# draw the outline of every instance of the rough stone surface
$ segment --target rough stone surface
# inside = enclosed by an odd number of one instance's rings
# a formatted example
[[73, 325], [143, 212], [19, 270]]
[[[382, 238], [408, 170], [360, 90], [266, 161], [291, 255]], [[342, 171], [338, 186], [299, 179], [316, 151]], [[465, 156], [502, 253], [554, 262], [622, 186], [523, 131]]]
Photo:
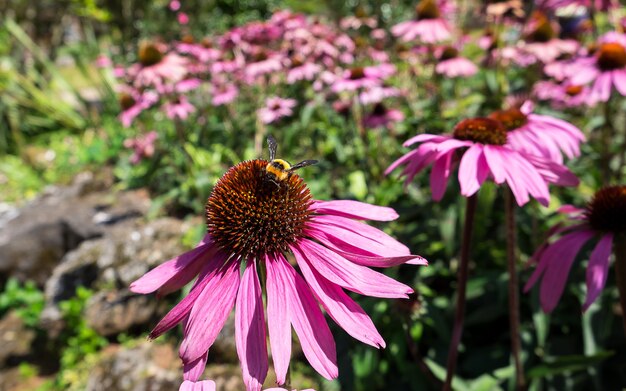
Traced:
[[181, 221], [170, 218], [163, 218], [147, 223], [139, 220], [116, 226], [105, 232], [103, 237], [83, 242], [77, 249], [68, 253], [54, 270], [45, 285], [46, 307], [42, 315], [42, 321], [53, 335], [63, 327], [58, 303], [72, 297], [77, 287], [82, 286], [96, 290], [96, 294], [87, 305], [87, 315], [92, 325], [105, 336], [110, 336], [141, 324], [148, 328], [155, 325], [155, 316], [164, 314], [167, 309], [152, 296], [134, 295], [127, 290], [130, 283], [152, 268], [185, 251], [181, 244], [180, 238], [190, 226]]
[[14, 361], [29, 354], [31, 350], [31, 345], [35, 337], [34, 331], [26, 328], [21, 318], [15, 312], [8, 312], [0, 321], [0, 369], [11, 362], [8, 361]]
[[166, 391], [177, 390], [181, 382], [182, 372], [180, 363], [174, 347], [170, 345], [163, 345], [146, 342], [142, 342], [137, 346], [130, 348], [119, 347], [109, 348], [97, 365], [91, 371], [85, 387], [85, 391], [107, 391], [111, 390], [122, 391]]
[[158, 311], [158, 301], [151, 297], [143, 295], [136, 295], [127, 290], [121, 290], [119, 291], [105, 291], [99, 292], [90, 298], [87, 304], [87, 308], [84, 315], [88, 325], [92, 328], [99, 334], [103, 336], [112, 336], [137, 328], [137, 326], [149, 324], [151, 320], [156, 322], [155, 315], [164, 310]]
[[74, 249], [85, 240], [101, 236], [113, 225], [142, 216], [148, 210], [150, 202], [146, 192], [142, 190], [125, 192], [109, 193], [106, 189], [111, 185], [110, 180], [95, 179], [91, 173], [85, 173], [76, 177], [72, 185], [67, 187], [49, 187], [37, 198], [15, 212], [7, 214], [0, 220], [0, 283], [8, 277], [15, 277], [22, 281], [30, 279], [43, 286], [53, 269], [58, 265], [65, 254]]

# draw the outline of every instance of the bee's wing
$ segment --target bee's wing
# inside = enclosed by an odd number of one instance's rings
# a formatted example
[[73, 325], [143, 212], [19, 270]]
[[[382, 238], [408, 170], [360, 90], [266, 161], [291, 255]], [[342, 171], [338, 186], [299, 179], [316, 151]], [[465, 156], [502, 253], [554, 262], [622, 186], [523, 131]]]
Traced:
[[316, 164], [319, 162], [316, 160], [304, 160], [290, 167], [288, 171], [294, 171], [300, 168]]
[[273, 136], [272, 135], [268, 135], [267, 139], [269, 150], [269, 158], [272, 162], [275, 158], [277, 150], [277, 142]]

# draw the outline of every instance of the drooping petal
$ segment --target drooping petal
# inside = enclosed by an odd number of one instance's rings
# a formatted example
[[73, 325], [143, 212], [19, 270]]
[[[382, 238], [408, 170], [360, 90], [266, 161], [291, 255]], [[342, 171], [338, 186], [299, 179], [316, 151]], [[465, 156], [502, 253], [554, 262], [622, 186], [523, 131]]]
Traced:
[[265, 321], [261, 288], [256, 269], [256, 261], [249, 259], [241, 279], [239, 290], [236, 301], [235, 322], [235, 336], [237, 351], [242, 367], [244, 383], [248, 391], [260, 391], [268, 370], [268, 358], [267, 353]]
[[477, 192], [485, 178], [485, 171], [480, 169], [480, 160], [482, 157], [482, 148], [478, 143], [472, 146], [464, 153], [460, 163], [458, 175], [461, 190], [461, 194], [466, 197], [469, 197]]
[[430, 176], [431, 190], [433, 200], [437, 201], [441, 200], [446, 190], [448, 179], [450, 175], [452, 158], [454, 152], [450, 151], [437, 159], [433, 165]]
[[282, 280], [280, 272], [277, 272], [276, 265], [280, 262], [284, 262], [281, 254], [274, 257], [266, 256], [265, 261], [267, 273], [266, 279], [268, 324], [270, 344], [274, 366], [278, 384], [282, 384], [285, 382], [291, 354], [291, 329], [289, 321], [288, 294], [286, 290], [287, 288]]
[[613, 233], [608, 233], [603, 236], [596, 245], [591, 254], [587, 270], [586, 276], [587, 294], [585, 302], [583, 306], [583, 311], [586, 311], [590, 305], [594, 302], [601, 292], [605, 285], [608, 273], [609, 263], [609, 258], [611, 253], [613, 241]]
[[392, 208], [373, 205], [357, 201], [347, 200], [336, 200], [334, 201], [316, 201], [311, 205], [311, 209], [320, 214], [329, 214], [356, 219], [382, 221], [391, 221], [398, 218], [398, 214]]
[[185, 381], [197, 382], [200, 377], [203, 373], [205, 369], [208, 358], [208, 352], [201, 356], [197, 359], [189, 363], [185, 363], [183, 367], [183, 377]]
[[298, 262], [301, 271], [314, 294], [334, 321], [348, 333], [356, 339], [375, 347], [384, 347], [385, 343], [383, 339], [377, 331], [373, 323], [369, 317], [358, 304], [351, 299], [340, 287], [330, 282], [313, 269], [312, 269], [303, 255], [301, 250], [296, 246], [292, 246], [291, 248]]
[[193, 361], [209, 350], [226, 321], [235, 301], [239, 284], [239, 261], [231, 259], [228, 264], [211, 279], [197, 299], [189, 315], [189, 321], [184, 331], [184, 337], [180, 347], [180, 355], [184, 363]]
[[186, 380], [180, 385], [179, 391], [216, 391], [216, 384], [211, 380], [205, 380], [198, 382], [194, 382]]
[[406, 246], [382, 231], [374, 227], [361, 222], [344, 217], [336, 216], [314, 216], [311, 220], [326, 225], [330, 225], [351, 231], [367, 239], [373, 240], [389, 249], [390, 250], [399, 254], [406, 255], [410, 254], [410, 250]]
[[175, 284], [178, 286], [183, 286], [193, 279], [198, 273], [203, 264], [204, 260], [211, 256], [214, 248], [212, 241], [208, 235], [203, 240], [198, 247], [174, 258], [158, 266], [141, 277], [130, 285], [130, 291], [137, 293], [146, 294], [154, 292], [166, 284]]
[[407, 295], [413, 292], [411, 288], [369, 268], [357, 265], [347, 260], [336, 253], [312, 241], [304, 239], [300, 242], [299, 247], [304, 253], [305, 257], [317, 271], [330, 281], [349, 290], [365, 295], [377, 297], [392, 298], [407, 298]]
[[273, 266], [285, 286], [285, 290], [288, 294], [290, 320], [298, 336], [305, 356], [313, 368], [328, 380], [336, 378], [338, 374], [335, 343], [333, 337], [321, 311], [306, 283], [285, 260], [278, 258]]
[[506, 177], [506, 173], [504, 167], [506, 163], [502, 159], [497, 147], [489, 145], [484, 145], [483, 150], [484, 156], [491, 173], [493, 176], [495, 183], [500, 184], [504, 182]]
[[161, 335], [175, 326], [183, 320], [188, 315], [197, 299], [208, 283], [214, 278], [215, 274], [219, 268], [227, 260], [227, 256], [223, 251], [218, 251], [214, 257], [206, 264], [188, 295], [184, 298], [166, 314], [150, 333], [149, 338], [154, 339]]
[[557, 304], [563, 292], [570, 268], [580, 249], [586, 242], [594, 236], [594, 232], [586, 230], [580, 230], [564, 236], [547, 248], [542, 257], [540, 263], [545, 261], [547, 265], [544, 272], [540, 288], [540, 300], [542, 308], [545, 312], [551, 312]]

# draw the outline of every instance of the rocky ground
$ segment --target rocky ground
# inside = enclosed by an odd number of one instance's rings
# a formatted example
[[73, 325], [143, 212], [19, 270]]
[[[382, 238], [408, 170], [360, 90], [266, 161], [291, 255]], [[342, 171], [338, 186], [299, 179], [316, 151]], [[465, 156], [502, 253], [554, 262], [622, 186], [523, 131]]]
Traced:
[[[151, 203], [148, 194], [142, 190], [112, 191], [112, 180], [105, 175], [85, 173], [78, 176], [70, 187], [50, 187], [33, 201], [18, 209], [4, 205], [0, 210], [0, 289], [11, 279], [34, 282], [44, 293], [45, 305], [37, 324], [28, 326], [14, 310], [6, 312], [0, 321], [0, 391], [34, 390], [48, 379], [54, 379], [63, 367], [61, 351], [68, 340], [68, 322], [59, 305], [75, 296], [78, 287], [87, 288], [91, 293], [80, 315], [84, 328], [95, 332], [94, 339], [107, 341], [103, 346], [80, 360], [70, 382], [76, 389], [154, 391], [176, 389], [181, 379], [181, 369], [174, 337], [149, 343], [145, 338], [146, 333], [180, 296], [158, 300], [152, 296], [134, 295], [128, 289], [129, 284], [148, 270], [184, 251], [180, 238], [194, 224], [171, 218], [146, 219]], [[240, 370], [237, 364], [232, 319], [211, 351], [211, 363], [207, 369], [207, 377], [215, 379], [220, 390], [242, 390]]]

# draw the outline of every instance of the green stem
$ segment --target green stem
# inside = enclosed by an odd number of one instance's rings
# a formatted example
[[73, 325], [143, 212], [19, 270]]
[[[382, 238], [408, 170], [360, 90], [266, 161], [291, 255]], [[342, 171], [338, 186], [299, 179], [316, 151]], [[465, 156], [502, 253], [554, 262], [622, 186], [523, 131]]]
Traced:
[[516, 373], [516, 387], [518, 391], [526, 390], [526, 382], [521, 357], [520, 326], [519, 303], [519, 285], [516, 267], [516, 234], [514, 197], [510, 189], [506, 187], [505, 192], [505, 216], [507, 260], [509, 279], [508, 285], [509, 307], [509, 317], [511, 340], [511, 350], [514, 362]]
[[474, 219], [477, 202], [477, 195], [475, 194], [467, 198], [463, 236], [461, 246], [460, 263], [457, 278], [457, 299], [454, 324], [451, 341], [448, 354], [446, 377], [442, 390], [447, 391], [451, 390], [452, 381], [457, 363], [458, 351], [462, 335], [466, 300], [466, 290], [469, 271], [469, 264], [470, 246], [473, 228]]
[[616, 275], [616, 282], [618, 287], [620, 304], [622, 312], [622, 320], [625, 334], [626, 336], [626, 234], [622, 233], [623, 234], [616, 234], [614, 238], [615, 269]]

